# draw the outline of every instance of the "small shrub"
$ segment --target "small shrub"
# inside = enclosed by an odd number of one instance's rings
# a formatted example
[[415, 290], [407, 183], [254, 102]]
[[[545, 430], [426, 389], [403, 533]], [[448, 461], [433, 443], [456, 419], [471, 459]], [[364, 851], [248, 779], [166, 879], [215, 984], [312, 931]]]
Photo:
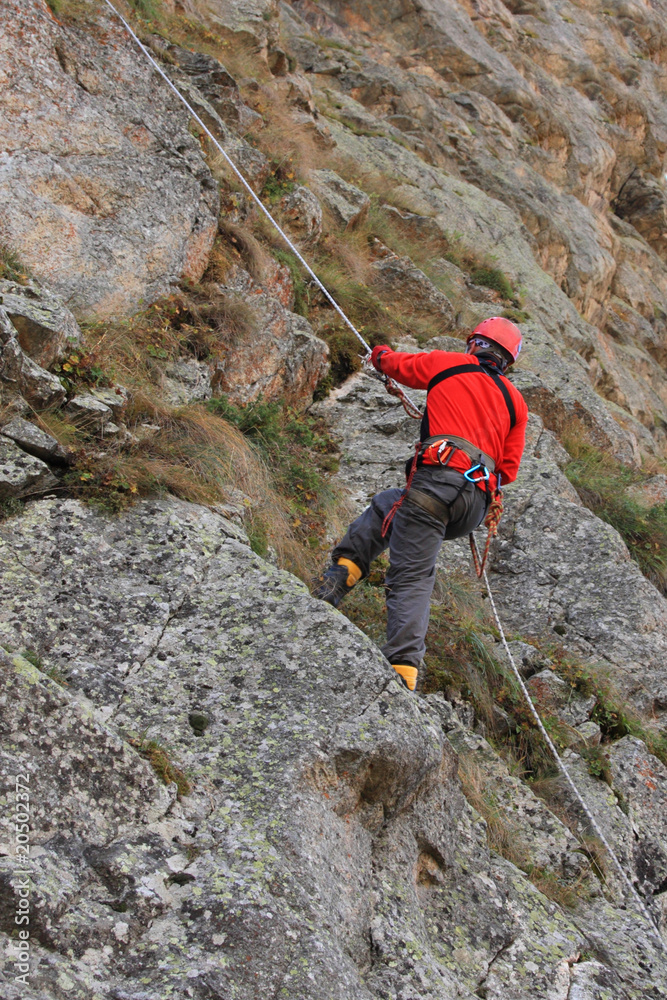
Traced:
[[474, 283], [491, 289], [496, 291], [506, 300], [512, 300], [514, 297], [514, 291], [510, 282], [506, 275], [499, 268], [485, 267], [475, 267], [471, 273], [471, 278]]
[[27, 282], [30, 276], [28, 269], [21, 263], [20, 259], [16, 253], [4, 245], [0, 244], [0, 280], [8, 280], [23, 284]]
[[94, 354], [88, 354], [83, 351], [75, 351], [66, 358], [62, 363], [53, 365], [52, 370], [57, 373], [63, 386], [70, 395], [75, 393], [79, 389], [87, 387], [107, 387], [112, 385], [112, 378], [103, 371]]
[[612, 777], [607, 756], [601, 746], [591, 746], [580, 749], [580, 754], [587, 764], [588, 771], [591, 776], [598, 778], [611, 786]]
[[147, 759], [156, 774], [165, 785], [176, 783], [178, 798], [189, 795], [192, 789], [190, 783], [183, 771], [174, 764], [170, 758], [168, 751], [158, 742], [153, 740], [130, 738], [128, 742], [143, 756]]
[[[273, 171], [266, 180], [261, 192], [261, 199], [271, 205], [276, 204], [284, 195], [292, 191], [296, 186], [294, 178], [294, 172], [290, 169], [282, 165], [275, 166]], [[287, 162], [291, 165], [291, 160]]]
[[0, 499], [0, 522], [7, 520], [20, 514], [23, 509], [23, 502], [18, 498], [10, 497]]

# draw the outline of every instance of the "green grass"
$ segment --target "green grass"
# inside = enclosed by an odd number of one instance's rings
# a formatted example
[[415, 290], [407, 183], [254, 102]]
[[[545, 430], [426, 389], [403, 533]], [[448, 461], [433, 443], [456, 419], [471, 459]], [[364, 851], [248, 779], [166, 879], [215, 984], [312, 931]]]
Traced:
[[564, 470], [584, 503], [599, 517], [614, 527], [621, 534], [631, 554], [643, 572], [663, 593], [667, 593], [667, 503], [645, 508], [627, 493], [627, 488], [649, 477], [621, 464], [610, 455], [574, 436], [565, 436], [564, 443], [572, 458]]
[[513, 300], [515, 296], [513, 288], [507, 276], [498, 268], [481, 266], [483, 267], [476, 267], [470, 272], [471, 279], [475, 284], [483, 286], [496, 291], [506, 300]]
[[582, 663], [561, 647], [551, 647], [545, 650], [553, 662], [558, 675], [570, 683], [573, 688], [585, 696], [594, 695], [596, 699], [596, 704], [591, 717], [601, 728], [603, 743], [613, 742], [627, 735], [635, 736], [645, 742], [649, 751], [661, 760], [667, 767], [667, 730], [659, 731], [655, 727], [647, 725], [644, 719], [626, 703], [604, 669]]
[[[286, 408], [276, 402], [257, 401], [242, 407], [233, 404], [223, 395], [207, 403], [208, 410], [236, 427], [248, 441], [271, 473], [271, 482], [295, 537], [305, 550], [320, 554], [326, 547], [326, 530], [331, 521], [337, 521], [336, 511], [344, 507], [340, 493], [331, 480], [331, 474], [338, 468], [338, 452], [322, 419]], [[258, 554], [265, 555], [268, 549], [270, 532], [265, 521], [251, 519], [250, 530], [251, 541]], [[303, 567], [299, 575], [310, 575], [316, 564]]]

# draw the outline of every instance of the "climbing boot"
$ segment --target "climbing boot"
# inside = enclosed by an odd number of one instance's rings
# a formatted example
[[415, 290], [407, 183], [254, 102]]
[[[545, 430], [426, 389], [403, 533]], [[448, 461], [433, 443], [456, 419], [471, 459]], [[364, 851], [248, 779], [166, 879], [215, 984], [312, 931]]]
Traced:
[[329, 566], [315, 585], [312, 592], [314, 596], [331, 604], [336, 607], [362, 576], [362, 571], [353, 561], [341, 557], [336, 563]]
[[392, 664], [394, 670], [397, 672], [405, 686], [412, 692], [416, 691], [417, 681], [419, 671], [416, 667], [409, 665], [402, 665]]

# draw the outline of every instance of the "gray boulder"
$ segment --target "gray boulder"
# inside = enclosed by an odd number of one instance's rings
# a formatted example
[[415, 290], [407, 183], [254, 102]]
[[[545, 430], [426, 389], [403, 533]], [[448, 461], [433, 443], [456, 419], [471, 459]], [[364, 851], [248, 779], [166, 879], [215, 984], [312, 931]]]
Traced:
[[64, 387], [57, 377], [40, 366], [23, 351], [17, 339], [17, 332], [4, 309], [0, 305], [0, 384], [3, 398], [9, 402], [19, 398], [37, 410], [58, 405], [64, 401], [66, 394]]
[[57, 484], [57, 481], [46, 463], [22, 450], [12, 441], [5, 437], [0, 437], [0, 499], [18, 498], [48, 489]]
[[161, 386], [163, 398], [171, 405], [185, 405], [192, 402], [204, 401], [210, 398], [212, 394], [211, 379], [211, 367], [207, 362], [181, 358], [169, 364], [162, 379]]
[[0, 281], [0, 301], [18, 333], [18, 340], [22, 349], [31, 359], [44, 368], [48, 368], [63, 358], [68, 351], [80, 346], [82, 339], [78, 325], [72, 313], [66, 308], [58, 297], [32, 283], [22, 285], [7, 281]]
[[20, 417], [16, 417], [0, 429], [0, 433], [13, 441], [23, 450], [44, 461], [56, 464], [67, 464], [69, 457], [68, 449], [59, 444], [57, 440], [36, 425]]
[[540, 708], [547, 710], [555, 714], [568, 725], [573, 727], [588, 721], [590, 715], [596, 703], [596, 698], [592, 695], [587, 697], [581, 694], [562, 679], [551, 669], [547, 668], [535, 674], [528, 679], [527, 686], [532, 696]]
[[81, 394], [73, 397], [67, 404], [64, 411], [77, 426], [91, 434], [99, 434], [112, 419], [113, 415], [111, 408], [95, 396], [91, 394]]
[[642, 506], [648, 508], [658, 505], [667, 504], [667, 475], [661, 474], [657, 474], [644, 481], [636, 484], [628, 488], [626, 492], [630, 497]]
[[318, 199], [312, 191], [298, 184], [292, 191], [283, 196], [280, 202], [280, 208], [283, 218], [292, 232], [308, 242], [317, 243], [322, 233], [322, 208]]
[[88, 394], [109, 408], [112, 412], [114, 419], [118, 420], [122, 419], [130, 397], [128, 390], [119, 385], [115, 385], [108, 387], [99, 387], [91, 388]]
[[[398, 257], [392, 254], [374, 264], [378, 284], [394, 298], [404, 303], [406, 316], [413, 316], [416, 320], [429, 319], [439, 327], [438, 334], [441, 335], [455, 327], [455, 313], [452, 305], [444, 293], [438, 289], [422, 271], [414, 265], [409, 257]], [[458, 350], [464, 345], [457, 345]]]
[[311, 172], [311, 183], [319, 199], [330, 213], [337, 224], [344, 228], [352, 228], [356, 225], [367, 215], [370, 204], [370, 198], [366, 193], [346, 181], [331, 169], [319, 169]]
[[243, 303], [249, 302], [252, 307], [252, 327], [239, 343], [226, 351], [213, 372], [211, 383], [214, 393], [228, 393], [233, 402], [247, 403], [261, 396], [266, 400], [279, 398], [301, 407], [311, 401], [313, 391], [328, 369], [328, 345], [315, 335], [307, 319], [289, 310], [283, 303], [292, 297], [291, 279], [283, 289], [256, 283], [245, 270], [236, 267], [227, 277], [228, 284], [220, 287], [220, 291]]

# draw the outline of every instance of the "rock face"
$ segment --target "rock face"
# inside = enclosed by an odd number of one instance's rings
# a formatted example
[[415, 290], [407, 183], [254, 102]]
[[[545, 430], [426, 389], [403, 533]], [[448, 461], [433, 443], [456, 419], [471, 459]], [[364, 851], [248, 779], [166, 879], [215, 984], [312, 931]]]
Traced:
[[[114, 460], [164, 432], [161, 412], [224, 392], [239, 406], [261, 398], [303, 407], [328, 369], [328, 346], [314, 334], [332, 317], [314, 295], [308, 320], [296, 312], [295, 277], [259, 224], [251, 199], [231, 185], [220, 157], [106, 9], [77, 0], [0, 2], [0, 272], [20, 276], [17, 257], [37, 281], [0, 281], [0, 762], [0, 980], [3, 1000], [255, 1000], [259, 997], [322, 1000], [667, 1000], [667, 962], [611, 865], [604, 882], [590, 821], [559, 779], [547, 794], [499, 755], [472, 706], [455, 693], [410, 697], [369, 638], [290, 575], [253, 553], [242, 526], [250, 499], [237, 488], [214, 510], [169, 498], [145, 500], [113, 520], [68, 497], [53, 475], [68, 456], [26, 416], [53, 406], [88, 436], [86, 458]], [[663, 930], [667, 923], [667, 769], [639, 738], [611, 739], [607, 708], [558, 677], [557, 655], [575, 653], [592, 671], [604, 669], [627, 707], [656, 732], [667, 712], [667, 602], [632, 562], [620, 536], [585, 508], [561, 469], [568, 457], [557, 435], [579, 433], [635, 468], [646, 453], [667, 455], [667, 282], [664, 203], [666, 4], [586, 8], [569, 3], [328, 0], [167, 0], [130, 6], [143, 39], [262, 197], [276, 198], [276, 211], [309, 257], [338, 252], [331, 284], [371, 282], [392, 330], [390, 299], [428, 348], [456, 349], [479, 320], [503, 311], [520, 321], [527, 345], [513, 378], [531, 407], [526, 455], [491, 554], [489, 579], [521, 670], [542, 710], [569, 733], [563, 757], [632, 881]], [[151, 359], [156, 419], [132, 428], [132, 395], [118, 386], [72, 396], [49, 369], [82, 336], [76, 322], [131, 316], [181, 281], [198, 282], [210, 262], [205, 282], [182, 297], [217, 305], [215, 363], [177, 302], [149, 328], [127, 323], [138, 363]], [[418, 427], [378, 383], [357, 374], [312, 409], [328, 421], [342, 452], [339, 480], [360, 509], [377, 490], [400, 484]], [[21, 902], [14, 818], [16, 774], [30, 786], [30, 984], [16, 983], [16, 911]], [[442, 548], [440, 573], [470, 566], [465, 539]], [[495, 705], [506, 736], [522, 724]], [[664, 475], [656, 475], [645, 497], [662, 497]], [[489, 630], [480, 640], [500, 659], [499, 645]]]
[[19, 399], [39, 410], [62, 403], [66, 395], [65, 390], [58, 378], [40, 366], [22, 350], [18, 340], [17, 331], [3, 307], [0, 305], [0, 385], [3, 401], [10, 403]]
[[17, 498], [40, 492], [53, 486], [57, 482], [51, 473], [47, 464], [38, 458], [28, 454], [7, 438], [0, 438], [0, 499]]
[[60, 24], [41, 0], [21, 0], [0, 5], [0, 109], [0, 242], [19, 250], [24, 263], [56, 292], [79, 318], [128, 315], [165, 292], [181, 276], [197, 281], [204, 269], [216, 230], [218, 193], [198, 144], [187, 129], [187, 114], [146, 63], [137, 57], [136, 48], [116, 19], [100, 11], [95, 22]]
[[325, 169], [312, 171], [312, 183], [320, 199], [331, 214], [336, 223], [343, 228], [351, 228], [358, 224], [367, 214], [370, 203], [368, 195], [355, 186], [348, 183], [334, 171]]
[[[63, 981], [71, 998], [134, 996], [176, 996], [253, 998], [286, 990], [294, 1000], [413, 995], [441, 1000], [458, 997], [566, 998], [590, 934], [588, 924], [603, 921], [615, 954], [596, 944], [599, 972], [631, 998], [667, 996], [667, 984], [650, 940], [632, 915], [599, 897], [568, 916], [538, 892], [513, 865], [487, 851], [484, 827], [459, 792], [454, 748], [444, 734], [455, 726], [447, 702], [415, 702], [398, 684], [375, 647], [339, 613], [311, 598], [302, 584], [253, 555], [231, 523], [203, 509], [177, 501], [145, 502], [119, 520], [106, 521], [73, 501], [42, 501], [0, 529], [3, 596], [0, 633], [7, 649], [1, 674], [4, 766], [30, 774], [33, 859], [31, 989], [39, 1000], [60, 996]], [[128, 739], [161, 744], [187, 774], [191, 788], [178, 799], [175, 785], [161, 786]], [[0, 911], [2, 936], [12, 929], [12, 857], [0, 859], [7, 906]], [[16, 999], [9, 946], [2, 954], [5, 996]], [[552, 816], [552, 852], [573, 846]], [[8, 809], [2, 815], [5, 844], [11, 839]], [[39, 671], [20, 655], [27, 650]]]
[[288, 306], [293, 305], [291, 280], [283, 284], [280, 273], [274, 275], [272, 280], [257, 282], [241, 267], [233, 267], [220, 291], [250, 305], [252, 316], [252, 333], [233, 346], [217, 365], [212, 380], [214, 391], [227, 393], [233, 402], [245, 404], [261, 397], [268, 400], [282, 397], [290, 403], [312, 399], [313, 390], [328, 368], [328, 348], [325, 342], [316, 337], [307, 319], [291, 311]]

